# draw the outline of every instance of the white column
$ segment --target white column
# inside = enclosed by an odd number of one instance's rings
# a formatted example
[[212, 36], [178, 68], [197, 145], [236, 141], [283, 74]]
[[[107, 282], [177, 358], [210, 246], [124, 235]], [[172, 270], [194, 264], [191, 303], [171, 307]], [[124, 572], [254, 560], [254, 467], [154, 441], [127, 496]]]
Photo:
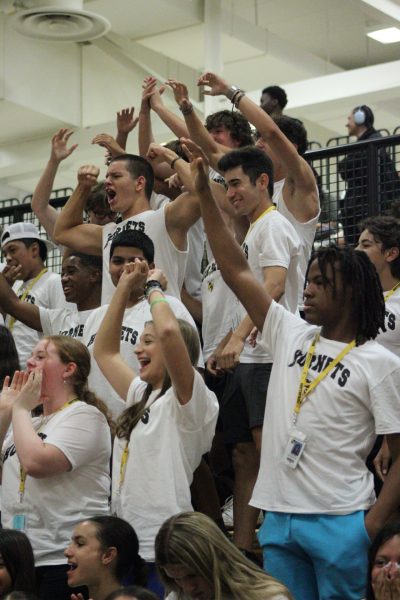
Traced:
[[[222, 23], [222, 19], [221, 0], [204, 0], [204, 20], [205, 54], [205, 71], [211, 71], [222, 75], [223, 65], [221, 49]], [[219, 110], [218, 98], [205, 96], [204, 109], [206, 115]]]

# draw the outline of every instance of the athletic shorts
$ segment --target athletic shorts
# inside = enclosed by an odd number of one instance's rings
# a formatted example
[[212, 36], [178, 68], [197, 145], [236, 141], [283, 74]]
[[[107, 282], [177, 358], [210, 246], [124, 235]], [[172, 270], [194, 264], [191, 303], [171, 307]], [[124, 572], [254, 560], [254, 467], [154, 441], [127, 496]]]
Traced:
[[240, 363], [228, 376], [221, 404], [221, 414], [225, 444], [235, 444], [253, 441], [251, 430], [256, 427], [262, 427], [264, 420], [264, 416], [267, 391], [272, 367], [272, 363]]

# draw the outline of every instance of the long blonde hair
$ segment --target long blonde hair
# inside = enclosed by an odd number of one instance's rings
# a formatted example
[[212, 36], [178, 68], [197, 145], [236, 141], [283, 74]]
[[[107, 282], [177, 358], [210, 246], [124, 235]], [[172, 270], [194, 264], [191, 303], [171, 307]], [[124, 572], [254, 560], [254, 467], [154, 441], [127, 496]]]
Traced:
[[162, 526], [157, 535], [155, 543], [156, 564], [160, 577], [168, 592], [173, 591], [177, 594], [178, 598], [183, 600], [187, 597], [173, 579], [168, 577], [164, 569], [165, 565], [177, 565], [186, 567], [189, 571], [201, 577], [207, 581], [214, 593], [214, 600], [221, 600], [225, 597], [232, 597], [237, 600], [263, 600], [272, 599], [279, 594], [290, 600], [294, 600], [286, 587], [246, 558], [242, 554], [225, 536], [214, 522], [204, 514], [196, 512], [185, 512], [169, 518]]

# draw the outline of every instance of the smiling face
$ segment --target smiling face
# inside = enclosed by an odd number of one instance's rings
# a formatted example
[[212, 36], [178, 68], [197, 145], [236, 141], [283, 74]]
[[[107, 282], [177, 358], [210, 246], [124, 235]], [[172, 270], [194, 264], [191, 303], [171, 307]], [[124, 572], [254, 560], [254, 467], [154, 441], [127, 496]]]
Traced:
[[73, 255], [63, 260], [61, 275], [61, 281], [66, 301], [79, 304], [82, 300], [86, 299], [88, 295], [91, 291], [96, 280], [99, 281], [93, 270], [83, 265], [79, 257]]
[[230, 131], [228, 130], [226, 126], [221, 124], [217, 127], [210, 129], [209, 132], [213, 139], [218, 143], [222, 145], [233, 149], [239, 147], [241, 143], [237, 140], [234, 140], [231, 135]]
[[67, 572], [68, 584], [71, 588], [83, 585], [91, 586], [96, 584], [99, 578], [100, 571], [104, 566], [104, 558], [105, 554], [101, 544], [97, 537], [97, 532], [95, 524], [89, 521], [84, 521], [75, 527], [72, 535], [71, 542], [64, 552], [70, 568]]
[[[393, 249], [383, 249], [383, 244], [378, 240], [366, 228], [360, 235], [358, 242], [357, 250], [363, 251], [367, 254], [374, 265], [377, 271], [380, 276], [386, 271], [390, 273], [390, 263], [394, 256]], [[398, 248], [396, 255], [398, 256]]]
[[[249, 176], [244, 173], [242, 167], [241, 166], [227, 170], [224, 175], [226, 184], [226, 194], [229, 201], [232, 205], [235, 211], [236, 216], [246, 216], [252, 222], [259, 209], [261, 203], [265, 198], [265, 193], [268, 183], [268, 176], [264, 173], [258, 178], [254, 186], [251, 182]], [[263, 181], [266, 177], [267, 184]]]
[[384, 577], [388, 579], [393, 579], [395, 576], [399, 578], [400, 558], [400, 535], [395, 535], [381, 546], [378, 551], [372, 566], [371, 579], [372, 586], [374, 590], [377, 582], [378, 577]]
[[174, 580], [175, 582], [190, 599], [197, 600], [213, 600], [214, 596], [213, 590], [207, 580], [202, 577], [188, 568], [184, 566], [172, 564], [167, 564], [163, 569], [168, 577]]
[[146, 323], [145, 327], [139, 341], [136, 345], [134, 350], [140, 366], [139, 371], [140, 378], [147, 383], [151, 384], [154, 389], [161, 389], [163, 384], [166, 372], [163, 356], [160, 343], [157, 338], [153, 323]]

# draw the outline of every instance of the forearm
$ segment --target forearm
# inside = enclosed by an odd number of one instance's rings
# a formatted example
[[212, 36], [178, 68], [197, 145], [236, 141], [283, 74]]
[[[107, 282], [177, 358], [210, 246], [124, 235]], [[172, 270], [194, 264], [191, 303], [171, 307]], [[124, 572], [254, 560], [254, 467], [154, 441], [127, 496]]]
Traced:
[[126, 150], [126, 148], [128, 137], [128, 133], [120, 132], [118, 131], [116, 138], [116, 141], [119, 146], [124, 150]]
[[118, 285], [115, 291], [106, 313], [102, 321], [99, 329], [96, 335], [94, 347], [94, 357], [99, 364], [108, 359], [110, 355], [116, 355], [120, 353], [120, 343], [121, 331], [124, 314], [129, 297], [129, 288], [125, 285]]
[[12, 422], [14, 441], [15, 446], [21, 466], [25, 472], [29, 474], [43, 459], [43, 455], [45, 451], [44, 443], [34, 430], [30, 413], [28, 409], [14, 405], [12, 412]]
[[214, 169], [217, 169], [219, 159], [223, 156], [224, 153], [221, 148], [214, 140], [206, 128], [194, 109], [189, 114], [185, 115], [185, 121], [188, 131], [190, 139], [200, 146], [206, 155], [211, 165]]
[[139, 155], [145, 158], [147, 154], [150, 144], [154, 142], [154, 137], [152, 131], [151, 116], [150, 111], [146, 112], [139, 112], [138, 138]]
[[184, 287], [183, 287], [181, 291], [181, 299], [183, 303], [190, 313], [194, 320], [198, 325], [202, 325], [202, 302], [196, 299], [190, 295]]
[[169, 128], [174, 134], [178, 138], [184, 137], [188, 137], [188, 131], [186, 126], [184, 120], [179, 117], [174, 113], [168, 109], [163, 105], [158, 105], [153, 109], [160, 118]]
[[54, 228], [58, 213], [54, 207], [50, 206], [49, 202], [53, 187], [55, 178], [59, 165], [58, 161], [50, 158], [41, 176], [33, 194], [31, 204], [32, 209], [49, 236], [52, 237]]
[[54, 229], [54, 236], [57, 242], [63, 243], [63, 235], [71, 229], [83, 223], [83, 214], [87, 199], [90, 195], [91, 189], [86, 186], [83, 186], [78, 183], [76, 188], [59, 214]]
[[14, 292], [2, 274], [0, 274], [0, 299], [1, 309], [4, 313], [9, 315], [22, 322], [26, 325], [38, 331], [42, 330], [40, 319], [40, 312], [38, 307], [30, 303], [21, 301]]
[[8, 410], [3, 410], [0, 414], [0, 448], [2, 448], [5, 439], [11, 423], [12, 414], [11, 409], [6, 409]]

